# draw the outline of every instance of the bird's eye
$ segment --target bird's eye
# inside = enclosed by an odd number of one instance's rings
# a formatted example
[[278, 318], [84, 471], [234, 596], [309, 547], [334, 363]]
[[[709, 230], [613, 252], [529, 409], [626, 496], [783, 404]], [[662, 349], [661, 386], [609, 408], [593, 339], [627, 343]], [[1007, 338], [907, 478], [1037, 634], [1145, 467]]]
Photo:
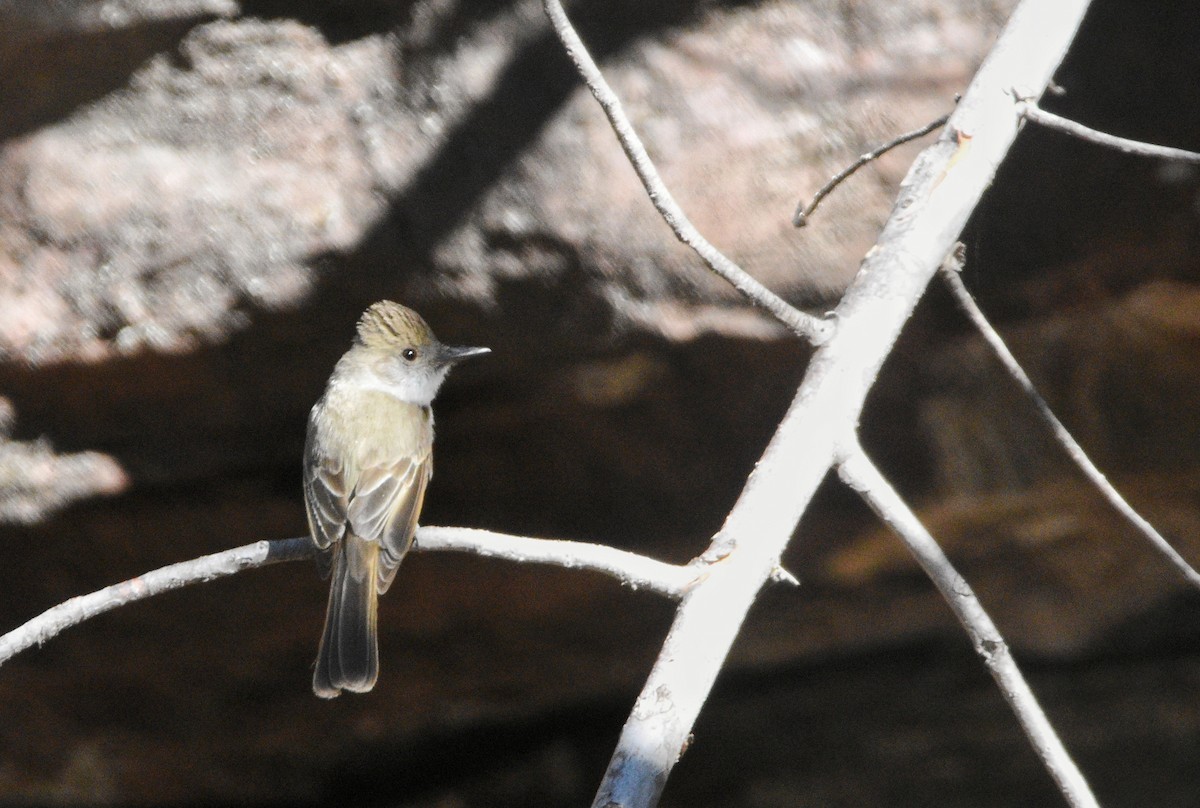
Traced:
[[407, 348], [403, 350], [402, 355], [405, 360], [410, 362], [416, 359], [417, 355], [417, 351], [412, 348]]

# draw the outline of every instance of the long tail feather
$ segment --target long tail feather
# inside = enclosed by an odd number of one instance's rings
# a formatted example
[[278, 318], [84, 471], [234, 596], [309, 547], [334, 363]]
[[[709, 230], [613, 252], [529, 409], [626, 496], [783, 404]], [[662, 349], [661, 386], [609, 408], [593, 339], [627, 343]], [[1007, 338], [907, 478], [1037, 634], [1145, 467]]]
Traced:
[[377, 613], [377, 573], [379, 558], [379, 546], [348, 533], [338, 544], [334, 554], [329, 600], [323, 634], [316, 663], [313, 682], [314, 692], [323, 699], [337, 697], [341, 691], [364, 692], [371, 690], [378, 676]]

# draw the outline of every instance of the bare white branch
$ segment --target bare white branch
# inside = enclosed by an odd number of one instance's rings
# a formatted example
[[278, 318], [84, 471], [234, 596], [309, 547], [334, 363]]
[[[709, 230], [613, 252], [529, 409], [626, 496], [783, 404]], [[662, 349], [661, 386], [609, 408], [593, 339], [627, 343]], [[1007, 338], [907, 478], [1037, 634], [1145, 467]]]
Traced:
[[713, 246], [692, 224], [661, 179], [642, 143], [632, 126], [619, 100], [606, 81], [569, 20], [559, 0], [544, 0], [544, 8], [556, 33], [587, 86], [604, 111], [625, 153], [647, 192], [651, 201], [680, 241], [694, 250], [712, 271], [729, 282], [749, 300], [769, 312], [800, 337], [815, 345], [827, 339], [832, 328], [829, 322], [800, 311], [760, 283]]
[[[1023, 0], [954, 112], [942, 137], [919, 157], [903, 182], [900, 197], [881, 235], [834, 314], [838, 324], [832, 336], [816, 350], [797, 395], [722, 528], [702, 557], [710, 566], [684, 596], [662, 651], [625, 725], [592, 808], [650, 808], [657, 803], [670, 772], [681, 755], [702, 706], [747, 613], [842, 445], [855, 446], [854, 432], [866, 396], [903, 325], [964, 226], [1016, 136], [1021, 120], [1010, 87], [1046, 88], [1089, 6], [1088, 0]], [[554, 0], [544, 0], [559, 29], [566, 20]], [[569, 40], [577, 51], [583, 47], [575, 36]]]
[[1071, 120], [1046, 111], [1033, 103], [1024, 103], [1021, 108], [1022, 117], [1037, 124], [1068, 134], [1080, 139], [1133, 155], [1179, 161], [1200, 165], [1200, 153], [1193, 152], [1173, 147], [1157, 145], [1116, 136], [1093, 129]]
[[307, 546], [309, 541], [291, 539], [274, 542], [263, 541], [167, 566], [89, 594], [76, 597], [56, 606], [0, 637], [0, 664], [33, 645], [39, 646], [65, 629], [116, 608], [191, 584], [205, 582], [270, 563], [294, 559], [311, 555], [311, 548], [297, 544], [301, 541]]
[[1098, 468], [1053, 412], [973, 299], [959, 275], [960, 263], [953, 260], [943, 269], [942, 276], [959, 305], [982, 335], [1007, 371], [1033, 403], [1038, 414], [1049, 427], [1054, 437], [1065, 449], [1069, 457], [1121, 516], [1125, 518], [1191, 585], [1200, 588], [1200, 575], [1160, 533], [1128, 503]]
[[[86, 595], [75, 597], [50, 609], [0, 637], [0, 664], [30, 647], [42, 644], [68, 628], [111, 610], [168, 591], [274, 563], [312, 557], [312, 544], [307, 537], [254, 543], [164, 567]], [[538, 539], [467, 528], [423, 527], [418, 529], [416, 551], [460, 551], [519, 562], [556, 565], [570, 569], [590, 570], [608, 575], [633, 589], [645, 589], [673, 599], [679, 599], [700, 570], [694, 565], [672, 565], [632, 553], [600, 545], [569, 541]]]
[[416, 549], [420, 551], [458, 551], [523, 563], [547, 564], [572, 569], [589, 570], [606, 574], [634, 590], [645, 589], [672, 599], [680, 599], [698, 571], [690, 565], [674, 565], [634, 553], [602, 545], [572, 541], [540, 539], [498, 533], [481, 529], [450, 527], [420, 527], [417, 534]]
[[1071, 806], [1077, 808], [1098, 807], [1098, 803], [1088, 784], [1060, 740], [1017, 666], [1005, 641], [969, 585], [954, 568], [937, 543], [886, 479], [857, 446], [840, 463], [838, 469], [841, 479], [864, 498], [880, 518], [898, 534], [942, 595], [972, 640], [973, 645], [1021, 724], [1032, 745]]

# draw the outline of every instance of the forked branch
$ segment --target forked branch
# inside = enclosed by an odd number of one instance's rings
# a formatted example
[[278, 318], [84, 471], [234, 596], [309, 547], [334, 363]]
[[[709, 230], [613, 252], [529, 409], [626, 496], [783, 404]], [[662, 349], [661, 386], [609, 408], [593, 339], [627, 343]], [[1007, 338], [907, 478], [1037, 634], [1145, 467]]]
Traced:
[[[1025, 110], [1007, 88], [1040, 88], [1029, 96], [1034, 103], [1058, 66], [1089, 4], [1088, 0], [1023, 0], [935, 144], [920, 155], [905, 179], [897, 203], [879, 239], [835, 312], [836, 326], [798, 311], [723, 255], [695, 230], [662, 182], [616, 98], [570, 24], [558, 0], [542, 0], [554, 28], [609, 120], [653, 203], [680, 240], [692, 247], [710, 268], [818, 348], [794, 400], [722, 528], [700, 559], [686, 566], [663, 564], [609, 548], [445, 528], [423, 528], [417, 535], [420, 550], [453, 549], [596, 570], [682, 600], [664, 646], [624, 728], [594, 802], [594, 808], [650, 808], [656, 804], [745, 617], [764, 583], [774, 575], [781, 555], [820, 482], [833, 466], [903, 536], [952, 604], [1071, 806], [1093, 806], [1095, 799], [1038, 707], [990, 620], [915, 517], [859, 450], [855, 432], [865, 398], [905, 322], [964, 226], [1016, 136]], [[61, 605], [0, 639], [0, 662], [85, 618], [155, 593], [275, 561], [307, 556], [307, 539], [260, 543], [168, 567]]]
[[[921, 154], [902, 184], [900, 197], [881, 235], [835, 312], [836, 331], [816, 350], [797, 395], [722, 528], [702, 557], [711, 565], [684, 596], [662, 651], [625, 725], [592, 808], [649, 808], [656, 805], [746, 614], [788, 542], [815, 491], [836, 458], [858, 444], [854, 432], [866, 396], [905, 322], [955, 241], [1017, 135], [1021, 119], [1010, 87], [1046, 88], [1089, 6], [1088, 0], [1023, 0], [972, 82], [938, 141]], [[582, 46], [556, 0], [543, 0], [556, 28], [578, 63]], [[1074, 805], [1090, 803], [1063, 788]]]

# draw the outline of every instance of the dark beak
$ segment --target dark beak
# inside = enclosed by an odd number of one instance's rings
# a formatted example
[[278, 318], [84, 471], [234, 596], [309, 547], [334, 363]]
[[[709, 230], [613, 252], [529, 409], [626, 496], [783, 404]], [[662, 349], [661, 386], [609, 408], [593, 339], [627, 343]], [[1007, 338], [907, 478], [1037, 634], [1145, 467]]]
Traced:
[[438, 350], [438, 359], [440, 364], [447, 365], [452, 365], [474, 356], [490, 353], [492, 349], [485, 347], [462, 347], [441, 345]]

